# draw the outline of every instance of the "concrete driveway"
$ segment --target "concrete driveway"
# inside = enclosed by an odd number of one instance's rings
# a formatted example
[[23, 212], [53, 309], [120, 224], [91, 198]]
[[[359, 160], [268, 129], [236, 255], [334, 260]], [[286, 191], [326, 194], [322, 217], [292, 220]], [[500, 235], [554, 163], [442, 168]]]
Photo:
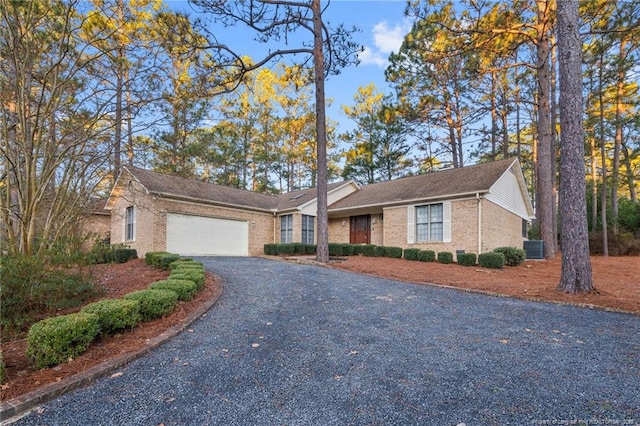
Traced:
[[91, 385], [56, 399], [14, 423], [21, 425], [415, 425], [640, 424], [640, 318], [636, 316], [552, 304], [527, 302], [361, 276], [333, 269], [252, 258], [200, 258], [204, 265], [224, 281], [224, 292], [217, 304], [187, 330], [142, 358]]

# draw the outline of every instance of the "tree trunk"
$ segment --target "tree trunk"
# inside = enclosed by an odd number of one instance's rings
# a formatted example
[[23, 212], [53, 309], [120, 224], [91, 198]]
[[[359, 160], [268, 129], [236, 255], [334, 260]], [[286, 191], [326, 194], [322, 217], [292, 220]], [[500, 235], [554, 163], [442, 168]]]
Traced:
[[316, 112], [317, 158], [317, 245], [316, 261], [324, 263], [329, 261], [328, 245], [328, 223], [327, 200], [327, 169], [325, 92], [324, 86], [325, 74], [323, 43], [323, 33], [320, 0], [312, 0], [314, 39], [313, 57], [314, 61], [315, 98], [316, 102], [315, 108]]
[[614, 236], [619, 234], [619, 219], [618, 196], [618, 190], [620, 178], [620, 153], [622, 146], [623, 133], [622, 124], [622, 114], [625, 78], [624, 62], [623, 60], [626, 43], [626, 38], [624, 36], [620, 41], [618, 64], [618, 78], [616, 83], [615, 132], [614, 155], [612, 169], [611, 206], [613, 232]]
[[604, 94], [603, 73], [604, 63], [603, 56], [604, 52], [601, 52], [599, 60], [598, 75], [599, 73], [599, 87], [598, 91], [599, 103], [599, 134], [600, 150], [602, 165], [602, 186], [601, 201], [600, 205], [601, 211], [603, 250], [603, 257], [608, 257], [608, 233], [607, 206], [607, 172], [606, 151], [605, 138], [604, 115]]
[[555, 178], [554, 173], [554, 145], [551, 133], [550, 91], [551, 83], [550, 67], [549, 63], [550, 57], [550, 43], [548, 34], [549, 6], [547, 0], [537, 0], [538, 14], [537, 65], [538, 97], [538, 114], [537, 125], [538, 147], [537, 200], [537, 213], [540, 230], [540, 234], [545, 246], [545, 258], [550, 259], [555, 258], [557, 246], [557, 231], [553, 226], [554, 221], [553, 217], [555, 209], [555, 199], [553, 190]]
[[561, 160], [560, 191], [560, 216], [562, 247], [562, 263], [559, 290], [570, 293], [586, 293], [594, 291], [589, 250], [585, 193], [586, 187], [584, 168], [584, 143], [581, 53], [582, 47], [579, 31], [578, 0], [564, 0], [558, 3], [557, 15], [558, 19], [558, 36], [560, 83]]

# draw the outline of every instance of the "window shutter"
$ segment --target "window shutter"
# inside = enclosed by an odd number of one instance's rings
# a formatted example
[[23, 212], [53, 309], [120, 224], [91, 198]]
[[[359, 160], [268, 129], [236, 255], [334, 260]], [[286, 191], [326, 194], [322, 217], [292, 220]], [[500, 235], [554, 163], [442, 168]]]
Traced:
[[412, 205], [407, 207], [407, 243], [412, 245], [415, 241], [415, 206]]
[[451, 242], [451, 201], [444, 201], [443, 204], [443, 242]]

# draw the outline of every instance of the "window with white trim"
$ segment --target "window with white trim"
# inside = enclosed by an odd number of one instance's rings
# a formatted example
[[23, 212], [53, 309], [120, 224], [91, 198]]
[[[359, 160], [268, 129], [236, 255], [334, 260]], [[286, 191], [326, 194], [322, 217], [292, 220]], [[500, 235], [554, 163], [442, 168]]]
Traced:
[[416, 207], [415, 216], [416, 238], [416, 243], [433, 242], [440, 242], [444, 241], [444, 227], [443, 206], [442, 202], [437, 204], [434, 204]]
[[293, 214], [288, 215], [284, 215], [280, 217], [280, 243], [292, 243], [293, 225]]
[[125, 221], [125, 241], [135, 241], [135, 211], [134, 206], [130, 206], [126, 208]]
[[301, 242], [304, 244], [314, 244], [314, 236], [315, 220], [314, 216], [306, 215], [302, 215], [302, 237]]

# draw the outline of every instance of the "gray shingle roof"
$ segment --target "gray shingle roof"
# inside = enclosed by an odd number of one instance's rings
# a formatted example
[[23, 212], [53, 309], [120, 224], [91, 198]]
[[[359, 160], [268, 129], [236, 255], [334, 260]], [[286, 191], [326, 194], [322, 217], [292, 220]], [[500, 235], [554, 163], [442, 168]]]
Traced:
[[[399, 204], [404, 202], [451, 197], [460, 194], [479, 193], [487, 192], [500, 176], [512, 166], [516, 159], [508, 159], [499, 161], [404, 178], [362, 186], [359, 190], [330, 205], [329, 211], [371, 206]], [[221, 204], [265, 211], [281, 211], [294, 209], [316, 199], [316, 188], [305, 189], [278, 195], [263, 194], [202, 181], [158, 173], [131, 166], [125, 167], [149, 192], [170, 197], [190, 199], [207, 203]], [[345, 184], [344, 182], [328, 184], [328, 192]]]
[[[285, 210], [294, 209], [316, 198], [316, 188], [311, 188], [294, 191], [278, 195], [263, 194], [236, 188], [228, 187], [207, 182], [179, 177], [150, 171], [132, 166], [124, 167], [150, 192], [178, 198], [186, 198], [208, 202], [224, 204], [262, 210]], [[346, 183], [345, 182], [328, 184], [328, 192]]]
[[487, 192], [502, 174], [506, 172], [516, 159], [506, 159], [498, 161], [414, 176], [362, 186], [360, 190], [353, 193], [329, 206], [329, 211], [369, 206], [397, 204], [413, 200], [424, 200], [441, 197], [445, 198], [460, 194]]
[[254, 209], [267, 210], [276, 209], [280, 197], [215, 184], [198, 180], [179, 177], [150, 171], [130, 166], [124, 167], [150, 192], [180, 198], [187, 198], [209, 202], [215, 202], [228, 205], [241, 206]]

